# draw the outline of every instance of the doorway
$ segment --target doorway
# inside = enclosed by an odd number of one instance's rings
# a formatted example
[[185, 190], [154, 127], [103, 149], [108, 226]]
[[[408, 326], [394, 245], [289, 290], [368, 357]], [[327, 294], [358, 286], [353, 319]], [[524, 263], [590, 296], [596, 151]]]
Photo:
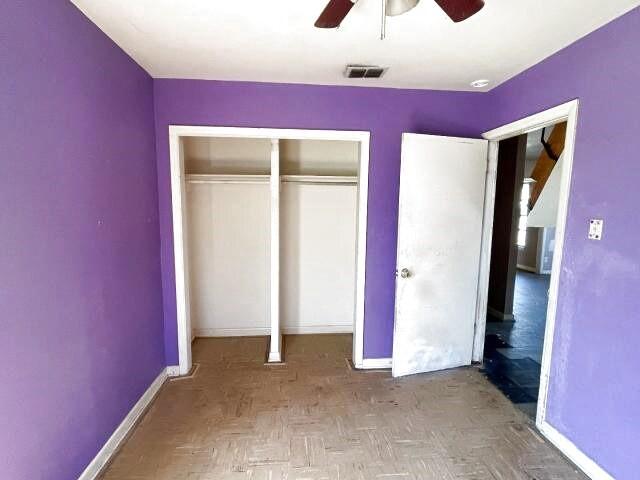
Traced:
[[553, 257], [559, 197], [559, 174], [562, 168], [567, 122], [557, 124], [499, 141], [487, 312], [483, 370], [489, 379], [519, 408], [531, 418], [536, 416], [551, 268]]
[[558, 447], [557, 433], [545, 419], [546, 413], [550, 371], [559, 283], [568, 207], [579, 104], [577, 99], [511, 123], [485, 133], [483, 137], [489, 141], [489, 161], [485, 202], [485, 220], [483, 224], [482, 247], [475, 329], [473, 361], [482, 362], [484, 356], [489, 294], [489, 283], [493, 230], [499, 150], [499, 142], [540, 130], [566, 121], [566, 133], [562, 158], [554, 168], [555, 172], [553, 179], [547, 180], [556, 182], [557, 194], [557, 209], [554, 214], [556, 228], [554, 234], [552, 259], [548, 287], [548, 294], [545, 318], [544, 333], [535, 419], [537, 428]]
[[[434, 371], [482, 362], [489, 300], [490, 265], [495, 204], [501, 205], [496, 184], [499, 155], [508, 156], [506, 145], [511, 144], [514, 152], [520, 149], [524, 158], [527, 134], [561, 122], [566, 128], [565, 160], [553, 160], [558, 167], [550, 170], [546, 178], [556, 187], [558, 198], [552, 218], [557, 221], [556, 252], [551, 270], [543, 352], [540, 367], [540, 399], [537, 418], [542, 420], [548, 378], [550, 353], [560, 262], [566, 217], [577, 112], [577, 100], [486, 133], [485, 140], [412, 134], [403, 134], [400, 183], [394, 336], [392, 371], [394, 377]], [[515, 191], [520, 195], [524, 175], [524, 164], [520, 163], [517, 171], [513, 162], [502, 162], [511, 168], [512, 182], [507, 214], [516, 229], [520, 219], [520, 209], [513, 207]], [[512, 240], [513, 251], [504, 269], [515, 273], [518, 253]], [[508, 293], [513, 301], [514, 283]], [[548, 195], [542, 195], [538, 202], [542, 204]], [[514, 229], [513, 240], [519, 236]]]

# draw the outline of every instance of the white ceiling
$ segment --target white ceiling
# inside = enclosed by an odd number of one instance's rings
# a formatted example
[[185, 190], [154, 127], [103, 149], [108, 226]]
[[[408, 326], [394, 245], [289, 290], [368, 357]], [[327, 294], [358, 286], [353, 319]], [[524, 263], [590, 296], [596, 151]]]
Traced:
[[[380, 41], [381, 0], [359, 0], [338, 30], [315, 29], [313, 24], [328, 0], [71, 0], [83, 12], [154, 77], [231, 80], [458, 90], [472, 90], [469, 84], [473, 79], [490, 79], [489, 90], [592, 31], [640, 4], [639, 0], [486, 0], [486, 7], [466, 22], [454, 25], [432, 0], [422, 0], [416, 8], [404, 15], [387, 19], [387, 39]], [[346, 63], [377, 64], [390, 68], [380, 80], [345, 79], [342, 74]]]

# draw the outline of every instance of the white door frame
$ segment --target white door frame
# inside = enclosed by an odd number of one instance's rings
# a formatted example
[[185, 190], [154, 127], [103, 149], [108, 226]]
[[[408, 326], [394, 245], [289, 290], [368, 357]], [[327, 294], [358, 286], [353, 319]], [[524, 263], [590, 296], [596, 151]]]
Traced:
[[590, 477], [600, 479], [613, 479], [607, 473], [567, 438], [554, 428], [546, 419], [552, 352], [560, 278], [575, 148], [579, 103], [576, 99], [484, 133], [482, 137], [490, 141], [484, 213], [481, 260], [478, 293], [478, 306], [476, 310], [476, 325], [473, 360], [479, 362], [483, 360], [487, 308], [489, 271], [496, 183], [496, 174], [498, 155], [498, 141], [524, 134], [567, 120], [567, 127], [564, 151], [564, 165], [562, 173], [556, 224], [555, 245], [551, 273], [541, 369], [541, 374], [536, 419], [536, 425], [540, 432], [574, 463]]
[[[192, 367], [188, 273], [186, 230], [185, 179], [181, 137], [235, 137], [280, 140], [338, 140], [359, 142], [360, 148], [358, 187], [358, 200], [356, 272], [356, 297], [353, 334], [353, 360], [356, 368], [362, 368], [363, 360], [363, 341], [366, 264], [367, 217], [370, 144], [370, 132], [358, 131], [280, 129], [233, 127], [169, 125], [172, 215], [177, 318], [177, 327], [179, 362], [179, 375], [186, 375]], [[272, 330], [271, 355], [275, 338], [279, 343], [280, 333]]]
[[554, 256], [550, 280], [549, 295], [541, 370], [540, 393], [538, 401], [537, 424], [541, 424], [545, 418], [552, 344], [557, 304], [560, 271], [562, 258], [573, 162], [578, 110], [578, 100], [574, 100], [484, 133], [483, 137], [490, 141], [489, 159], [485, 200], [480, 275], [478, 295], [478, 307], [476, 311], [476, 329], [474, 337], [474, 351], [473, 360], [479, 362], [483, 360], [486, 323], [486, 309], [488, 298], [489, 273], [496, 185], [496, 176], [498, 157], [498, 143], [502, 140], [531, 132], [567, 120], [567, 128], [564, 151], [564, 168], [562, 174], [556, 228]]

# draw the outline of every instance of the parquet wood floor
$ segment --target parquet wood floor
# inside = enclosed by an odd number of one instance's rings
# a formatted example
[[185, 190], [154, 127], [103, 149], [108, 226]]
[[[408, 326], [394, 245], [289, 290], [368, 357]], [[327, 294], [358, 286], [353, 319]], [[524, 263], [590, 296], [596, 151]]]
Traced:
[[351, 335], [311, 335], [285, 337], [286, 366], [264, 366], [267, 338], [196, 339], [193, 348], [194, 361], [200, 365], [193, 378], [167, 381], [153, 404], [103, 475], [101, 480], [340, 480], [533, 480], [586, 479], [537, 433], [531, 422], [473, 367], [395, 379], [386, 371], [353, 371], [347, 363], [351, 350]]

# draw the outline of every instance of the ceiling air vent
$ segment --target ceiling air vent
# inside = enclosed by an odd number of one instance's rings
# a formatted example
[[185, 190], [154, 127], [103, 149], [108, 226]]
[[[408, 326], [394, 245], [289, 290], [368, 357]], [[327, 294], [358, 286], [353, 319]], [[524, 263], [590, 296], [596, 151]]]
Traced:
[[350, 78], [379, 78], [383, 76], [387, 69], [379, 66], [363, 65], [347, 65], [345, 72], [345, 77]]

